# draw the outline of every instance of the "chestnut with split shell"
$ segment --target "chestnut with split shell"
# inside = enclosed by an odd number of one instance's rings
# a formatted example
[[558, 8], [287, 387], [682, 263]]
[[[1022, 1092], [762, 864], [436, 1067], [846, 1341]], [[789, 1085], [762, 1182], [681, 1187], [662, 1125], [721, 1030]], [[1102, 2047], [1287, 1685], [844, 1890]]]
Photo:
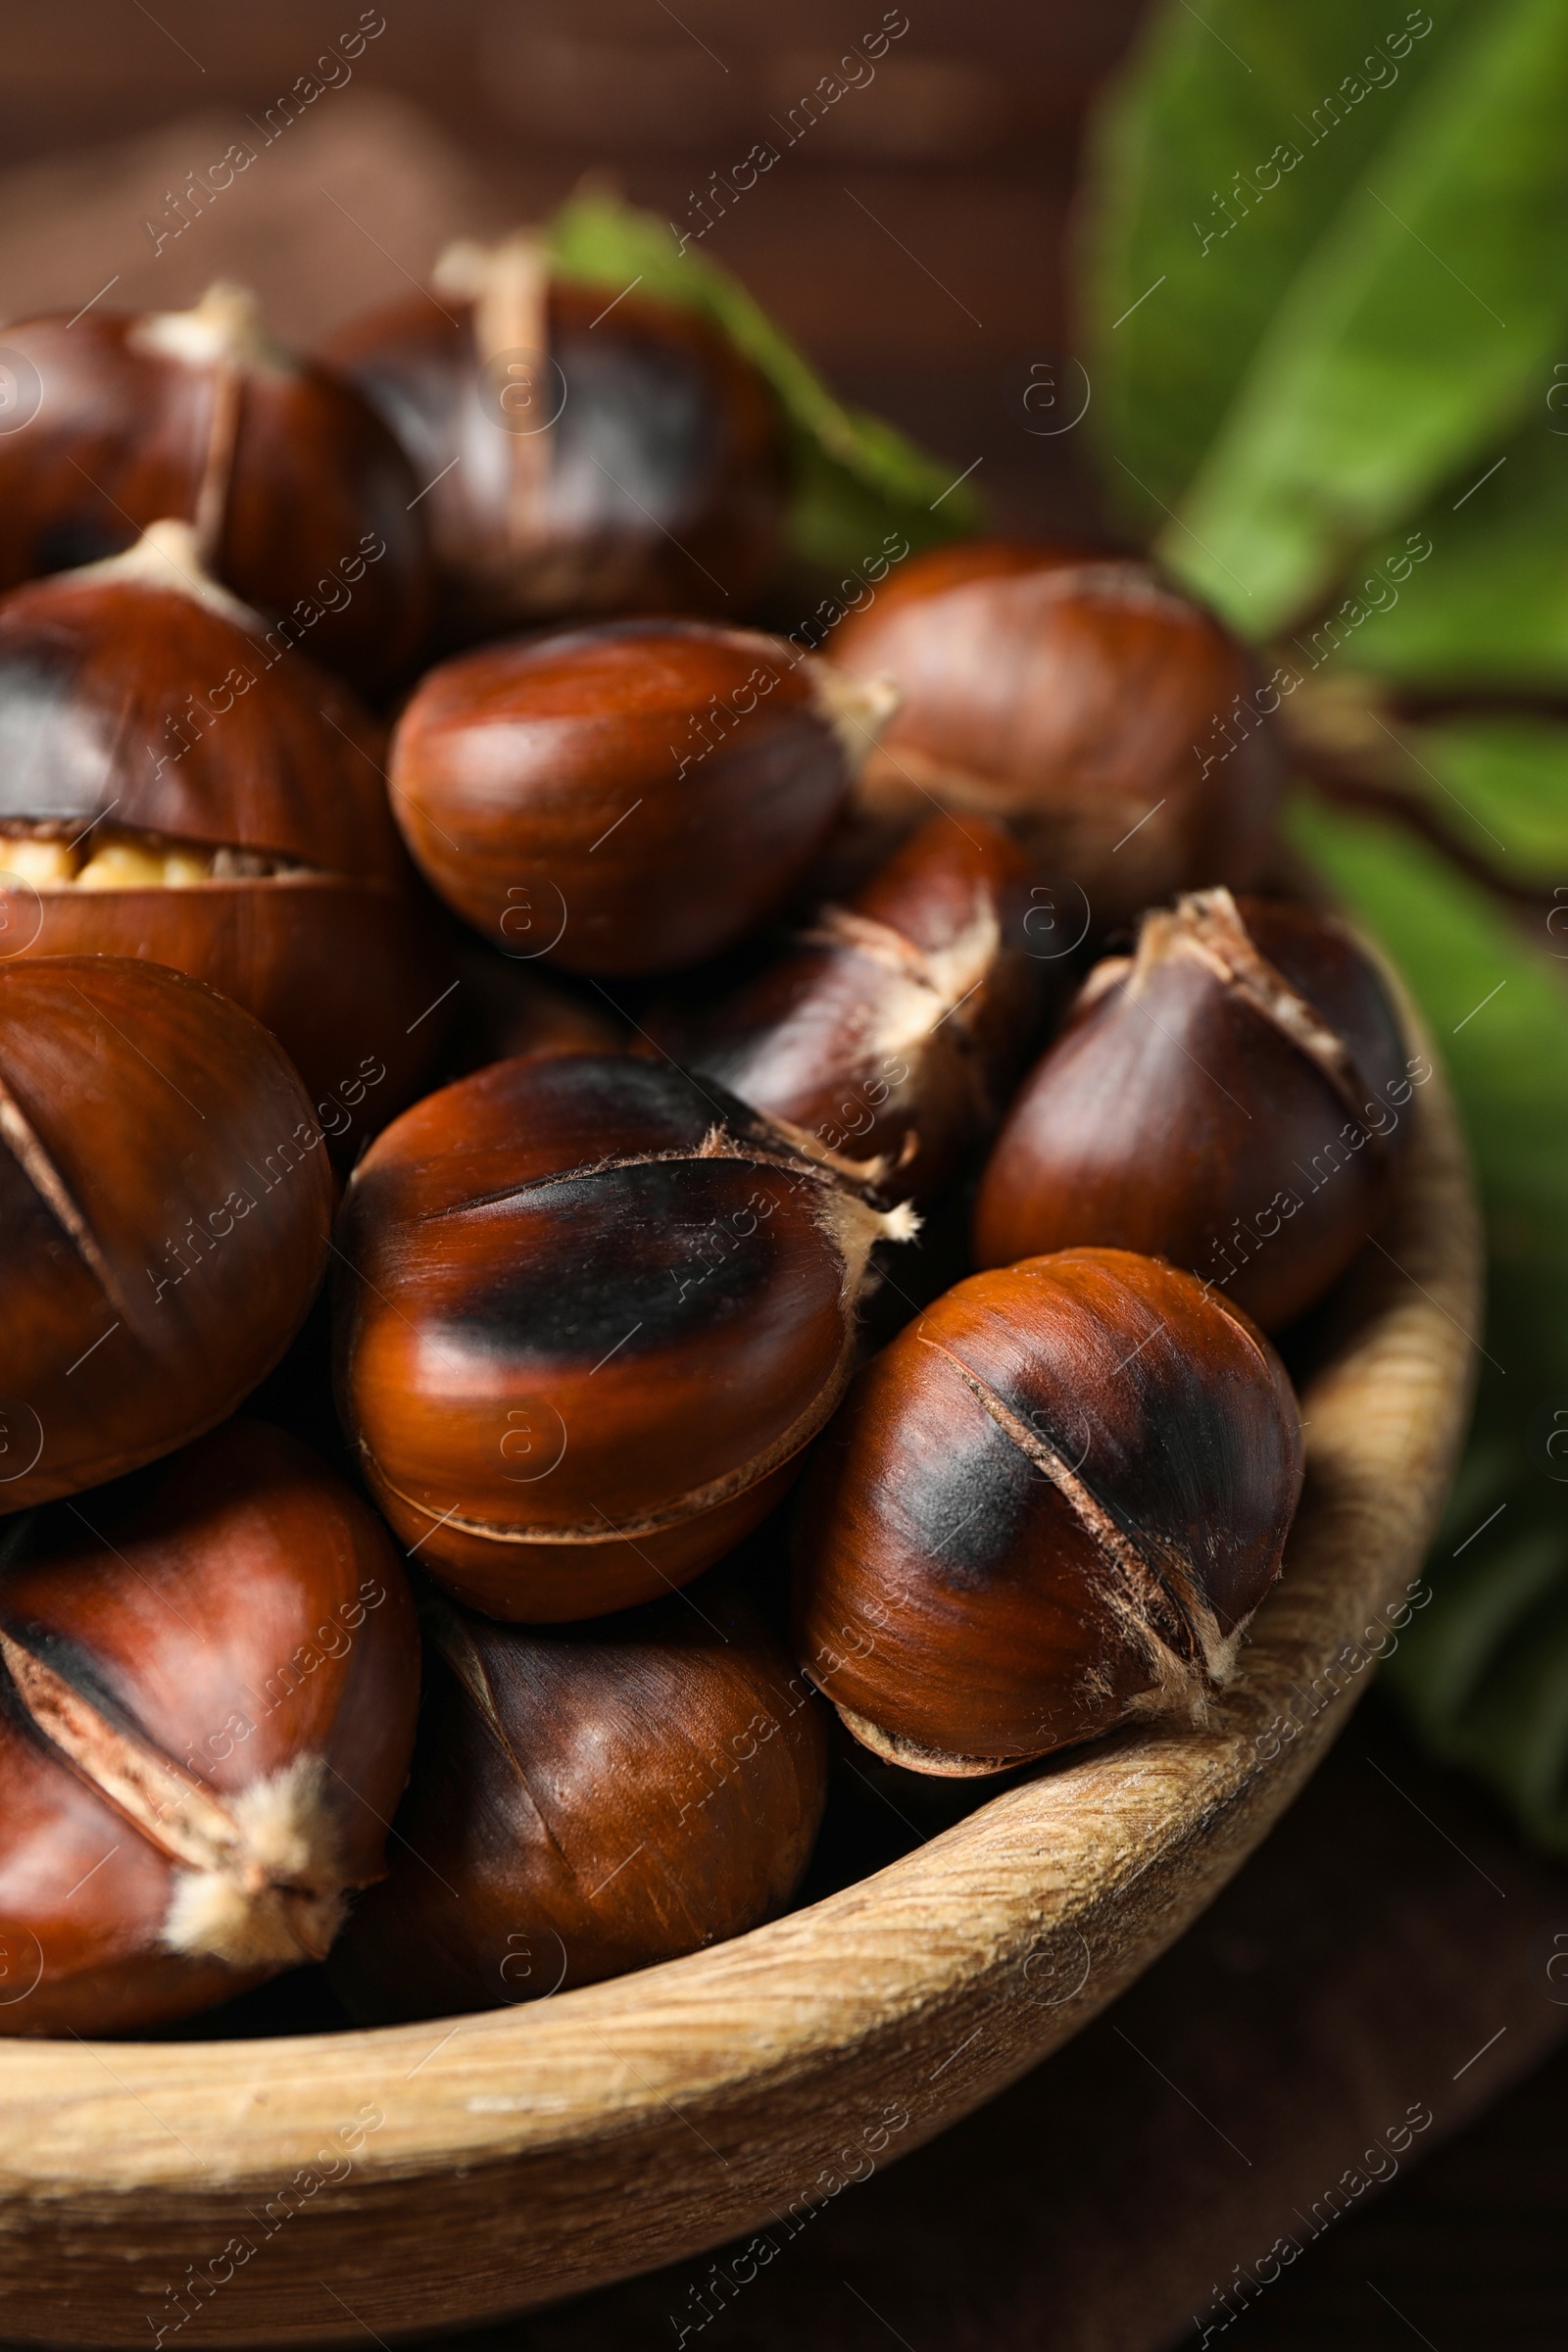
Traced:
[[383, 1875], [386, 1826], [406, 1781], [418, 1694], [418, 1635], [403, 1565], [375, 1516], [302, 1446], [265, 1423], [234, 1421], [169, 1460], [84, 1498], [12, 1524], [0, 1572], [0, 1941], [8, 1960], [0, 1995], [0, 2034], [125, 2033], [191, 2014], [326, 1952], [342, 1921], [348, 1892]]
[[1270, 857], [1281, 777], [1243, 650], [1215, 622], [1140, 562], [1049, 543], [978, 538], [914, 556], [833, 633], [830, 658], [858, 677], [891, 676], [903, 699], [859, 781], [860, 800], [875, 810], [925, 813], [933, 799], [957, 813], [986, 813], [1013, 827], [1045, 874], [1064, 888], [1063, 908], [1098, 936], [1120, 927], [1151, 902], [1200, 884], [1252, 885]]
[[108, 956], [0, 962], [0, 1250], [6, 1268], [6, 1343], [0, 1398], [0, 1514], [94, 1486], [172, 1450], [226, 1417], [272, 1367], [305, 1316], [325, 1268], [334, 1188], [321, 1133], [292, 1064], [260, 1023], [212, 990], [159, 965]]
[[1404, 1150], [1412, 1092], [1431, 1065], [1406, 1054], [1395, 1009], [1375, 964], [1339, 922], [1301, 906], [1212, 890], [1145, 914], [1133, 957], [1104, 958], [1086, 982], [1060, 1035], [1020, 1088], [987, 1166], [975, 1210], [975, 1257], [990, 1266], [1082, 1243], [1136, 1250], [1182, 1264], [1273, 1329], [1300, 1315], [1344, 1272], [1378, 1221]]
[[1072, 1250], [962, 1280], [862, 1369], [815, 1458], [802, 1512], [795, 1596], [798, 1655], [858, 1740], [888, 1759], [923, 1773], [957, 1776], [993, 1773], [1129, 1723], [1160, 1717], [1195, 1720], [1234, 1673], [1242, 1631], [1278, 1574], [1303, 1473], [1298, 1410], [1283, 1364], [1250, 1318], [1173, 1267], [1123, 1250]]
[[356, 1140], [408, 1100], [440, 1043], [449, 980], [438, 916], [412, 868], [386, 806], [384, 736], [349, 692], [303, 655], [269, 642], [260, 618], [206, 575], [189, 526], [164, 519], [122, 556], [20, 588], [0, 602], [0, 956], [89, 953], [145, 956], [187, 972], [243, 1004], [280, 1038], [332, 1127], [327, 1098], [352, 1104]]
[[339, 1407], [374, 1497], [424, 1569], [462, 1600], [502, 1618], [563, 1621], [629, 1606], [690, 1579], [735, 1544], [782, 1494], [849, 1381], [858, 1308], [873, 1244], [913, 1231], [908, 1209], [884, 1210], [847, 1163], [812, 1154], [721, 1090], [629, 1055], [533, 1057], [494, 1064], [425, 1100], [388, 1128], [355, 1169], [338, 1228], [335, 1340]]
[[426, 1616], [428, 1666], [418, 1743], [389, 1877], [358, 1903], [332, 1961], [332, 1980], [354, 2012], [375, 2022], [527, 2001], [681, 1955], [741, 1933], [784, 1909], [808, 1862], [825, 1802], [828, 1749], [826, 1709], [749, 1604], [711, 1578], [685, 1593], [591, 1625], [507, 1627], [436, 1604]]
[[415, 481], [401, 447], [373, 409], [345, 377], [286, 350], [264, 327], [253, 294], [220, 282], [191, 311], [135, 315], [89, 309], [85, 315], [35, 318], [6, 327], [9, 352], [36, 380], [36, 411], [0, 439], [0, 588], [114, 555], [164, 516], [189, 523], [208, 568], [277, 626], [279, 644], [306, 642], [314, 658], [368, 691], [399, 675], [420, 643], [429, 608], [428, 559]]
[[460, 639], [552, 617], [620, 612], [743, 612], [765, 590], [780, 561], [788, 478], [779, 412], [767, 382], [727, 337], [695, 311], [651, 299], [634, 285], [620, 293], [554, 278], [539, 242], [524, 230], [487, 248], [466, 240], [442, 254], [428, 295], [407, 296], [339, 329], [325, 348], [400, 437], [422, 486], [446, 629]]
[[651, 1037], [680, 1063], [718, 1080], [756, 1107], [809, 1133], [828, 1148], [882, 1164], [887, 1185], [919, 1200], [937, 1192], [997, 1118], [1037, 1011], [1039, 975], [1025, 932], [1030, 865], [1012, 838], [986, 818], [938, 814], [919, 827], [845, 906], [824, 906], [786, 950], [729, 996], [712, 1003], [699, 982], [649, 1024]]
[[497, 645], [447, 662], [425, 675], [396, 725], [390, 772], [394, 812], [416, 859], [436, 891], [494, 946], [518, 958], [545, 957], [576, 970], [624, 975], [671, 971], [721, 952], [784, 905], [826, 838], [893, 699], [885, 686], [853, 681], [774, 637], [694, 621], [627, 620]]

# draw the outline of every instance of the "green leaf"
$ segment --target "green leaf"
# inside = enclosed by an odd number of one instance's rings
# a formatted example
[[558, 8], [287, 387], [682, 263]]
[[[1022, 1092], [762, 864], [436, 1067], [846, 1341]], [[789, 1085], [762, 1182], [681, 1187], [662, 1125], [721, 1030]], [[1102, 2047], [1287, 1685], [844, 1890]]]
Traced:
[[543, 232], [553, 263], [562, 275], [623, 292], [636, 282], [648, 294], [696, 309], [714, 321], [765, 375], [779, 400], [789, 438], [795, 481], [790, 522], [794, 553], [803, 565], [824, 572], [856, 565], [878, 552], [887, 531], [899, 530], [915, 549], [980, 528], [984, 508], [967, 483], [955, 488], [949, 466], [927, 456], [887, 422], [842, 404], [741, 284], [709, 256], [683, 248], [668, 222], [601, 194], [573, 196], [546, 224]]
[[1559, 0], [1495, 0], [1453, 37], [1286, 291], [1218, 432], [1158, 547], [1166, 562], [1249, 635], [1262, 637], [1305, 612], [1331, 590], [1346, 563], [1449, 480], [1457, 493], [1544, 392], [1568, 307], [1568, 281], [1559, 264], [1568, 236], [1568, 13]]
[[1447, 50], [1477, 0], [1441, 0], [1408, 13], [1379, 0], [1313, 0], [1310, 6], [1282, 6], [1279, 0], [1209, 0], [1201, 7], [1169, 6], [1157, 14], [1131, 72], [1119, 79], [1094, 132], [1078, 291], [1096, 395], [1090, 420], [1104, 454], [1107, 488], [1132, 516], [1153, 530], [1190, 483], [1287, 288]]
[[1483, 1380], [1471, 1451], [1428, 1571], [1434, 1600], [1411, 1622], [1387, 1669], [1392, 1686], [1436, 1750], [1485, 1778], [1541, 1840], [1568, 1848], [1568, 1485], [1555, 1483], [1542, 1420], [1559, 1406], [1568, 1429], [1568, 961], [1557, 963], [1489, 897], [1401, 830], [1301, 802], [1293, 812], [1293, 834], [1348, 906], [1384, 941], [1420, 1002], [1455, 1088], [1478, 1171], [1492, 1258], [1487, 1328], [1477, 1339]]
[[1536, 413], [1492, 463], [1497, 469], [1468, 494], [1442, 495], [1418, 520], [1434, 551], [1379, 624], [1374, 658], [1385, 676], [1416, 685], [1557, 690], [1568, 684], [1568, 364], [1558, 362], [1538, 388]]

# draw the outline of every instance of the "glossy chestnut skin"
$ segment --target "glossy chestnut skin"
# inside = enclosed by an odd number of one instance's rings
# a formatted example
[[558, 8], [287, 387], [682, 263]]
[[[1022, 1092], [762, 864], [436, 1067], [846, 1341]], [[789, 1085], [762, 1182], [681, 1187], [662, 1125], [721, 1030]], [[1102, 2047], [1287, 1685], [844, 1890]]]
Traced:
[[45, 316], [6, 327], [7, 345], [38, 374], [36, 413], [0, 439], [0, 587], [102, 559], [125, 548], [152, 522], [171, 515], [192, 523], [212, 571], [319, 662], [370, 690], [399, 674], [422, 639], [429, 608], [429, 564], [415, 479], [396, 438], [355, 387], [332, 369], [285, 351], [267, 333], [245, 289], [219, 284], [190, 313]]
[[759, 1522], [795, 1475], [801, 1453], [831, 1412], [850, 1374], [856, 1307], [872, 1243], [910, 1229], [717, 1087], [697, 1085], [669, 1066], [619, 1055], [536, 1057], [494, 1064], [425, 1100], [392, 1125], [357, 1166], [339, 1222], [335, 1343], [339, 1408], [375, 1499], [425, 1569], [458, 1597], [497, 1617], [544, 1621], [587, 1617], [654, 1597], [710, 1566]]
[[825, 906], [793, 945], [726, 999], [679, 1003], [648, 1023], [650, 1036], [683, 1065], [714, 1078], [755, 1106], [813, 1135], [830, 1150], [885, 1164], [885, 1182], [918, 1200], [942, 1188], [968, 1150], [994, 1124], [1025, 1048], [1038, 1006], [1040, 967], [1028, 953], [1029, 862], [1010, 835], [983, 817], [937, 814], [918, 828], [845, 906]]
[[518, 956], [538, 955], [572, 969], [623, 975], [673, 970], [720, 952], [783, 904], [821, 844], [850, 789], [857, 737], [832, 699], [831, 672], [777, 639], [699, 622], [621, 621], [489, 647], [443, 663], [425, 675], [396, 725], [390, 769], [394, 813], [416, 859], [437, 892], [492, 945]]
[[0, 1579], [0, 2034], [122, 2034], [194, 2013], [326, 1950], [342, 1917], [345, 1891], [383, 1876], [385, 1827], [407, 1779], [418, 1695], [418, 1634], [402, 1563], [375, 1516], [302, 1445], [261, 1421], [233, 1421], [170, 1459], [87, 1497], [14, 1523]]
[[1144, 918], [1135, 958], [1107, 958], [1090, 975], [1058, 1038], [1021, 1087], [987, 1165], [976, 1207], [973, 1247], [980, 1265], [998, 1265], [1079, 1243], [1138, 1250], [1187, 1267], [1272, 1330], [1303, 1313], [1348, 1267], [1379, 1218], [1406, 1138], [1405, 1107], [1432, 1065], [1406, 1054], [1396, 1013], [1374, 965], [1338, 923], [1296, 905], [1218, 892], [1197, 894]]
[[892, 1761], [928, 1774], [987, 1774], [1152, 1714], [1200, 1716], [1207, 1692], [1233, 1671], [1238, 1634], [1276, 1577], [1302, 1477], [1296, 1399], [1279, 1357], [1250, 1319], [1174, 1267], [1119, 1250], [1074, 1250], [970, 1277], [950, 1291], [861, 1370], [814, 1463], [802, 1517], [796, 1586], [797, 1653], [858, 1740]]
[[356, 1904], [332, 1962], [332, 1979], [354, 2013], [375, 2022], [531, 2000], [686, 1953], [739, 1934], [783, 1910], [808, 1862], [826, 1797], [827, 1711], [753, 1609], [735, 1593], [707, 1580], [696, 1591], [589, 1625], [519, 1629], [439, 1606], [430, 1616], [425, 1706], [389, 1878]]
[[203, 980], [256, 1014], [289, 1050], [328, 1129], [361, 1136], [408, 1100], [439, 1045], [446, 1008], [428, 1009], [451, 982], [434, 911], [410, 864], [386, 804], [384, 736], [349, 692], [296, 650], [281, 652], [255, 615], [204, 577], [190, 532], [165, 521], [122, 557], [19, 588], [0, 602], [0, 943], [10, 955], [96, 954], [147, 956]]
[[6, 1268], [6, 1341], [0, 1419], [0, 1513], [76, 1493], [174, 1449], [225, 1418], [272, 1366], [304, 1317], [325, 1267], [334, 1188], [320, 1130], [283, 1050], [251, 1016], [201, 984], [148, 961], [87, 956], [0, 962], [0, 1253]]
[[970, 809], [1009, 823], [1048, 873], [1088, 900], [1087, 927], [1097, 935], [1120, 926], [1151, 902], [1200, 884], [1251, 885], [1270, 852], [1279, 782], [1271, 745], [1255, 710], [1245, 708], [1251, 682], [1244, 653], [1210, 617], [1165, 585], [1146, 564], [1048, 543], [979, 538], [914, 556], [833, 633], [830, 658], [854, 675], [890, 675], [904, 698], [860, 780], [860, 795], [872, 808], [924, 812], [932, 798], [961, 815]]
[[777, 405], [761, 374], [704, 318], [631, 291], [608, 311], [605, 290], [547, 281], [538, 256], [519, 238], [486, 253], [469, 246], [443, 257], [431, 295], [406, 297], [341, 328], [325, 348], [399, 437], [419, 479], [439, 579], [443, 627], [457, 641], [546, 618], [619, 612], [743, 612], [768, 585], [780, 562], [788, 475]]

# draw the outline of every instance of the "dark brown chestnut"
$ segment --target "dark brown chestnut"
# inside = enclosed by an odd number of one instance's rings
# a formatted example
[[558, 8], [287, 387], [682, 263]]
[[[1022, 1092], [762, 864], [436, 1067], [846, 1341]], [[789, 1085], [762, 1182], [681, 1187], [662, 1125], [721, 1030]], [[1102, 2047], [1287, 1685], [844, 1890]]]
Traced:
[[468, 1604], [510, 1619], [579, 1619], [645, 1600], [690, 1579], [739, 1542], [780, 1495], [842, 1394], [851, 1369], [857, 1305], [873, 1243], [913, 1230], [907, 1210], [885, 1212], [844, 1175], [716, 1087], [701, 1086], [669, 1066], [623, 1055], [536, 1057], [495, 1064], [425, 1100], [392, 1125], [358, 1164], [340, 1220], [336, 1349], [340, 1409], [376, 1500], [423, 1568]]
[[806, 1866], [824, 1808], [828, 1721], [819, 1699], [747, 1603], [710, 1581], [688, 1592], [594, 1624], [520, 1630], [437, 1605], [429, 1612], [425, 1705], [390, 1875], [356, 1905], [333, 1958], [332, 1979], [356, 2013], [377, 2021], [495, 2006], [542, 1997], [689, 1952], [739, 1934], [783, 1910]]
[[212, 990], [157, 964], [103, 956], [0, 962], [0, 1248], [7, 1271], [6, 1341], [0, 1398], [0, 1513], [81, 1491], [170, 1451], [225, 1418], [271, 1367], [304, 1318], [325, 1266], [334, 1187], [320, 1131], [292, 1064], [260, 1023]]
[[810, 1133], [830, 1149], [879, 1163], [897, 1193], [921, 1200], [942, 1187], [966, 1152], [994, 1124], [1025, 1048], [1037, 1005], [1039, 972], [1026, 932], [1029, 863], [1009, 835], [983, 817], [937, 814], [918, 828], [846, 906], [826, 905], [793, 946], [727, 998], [675, 1005], [650, 1022], [650, 1035], [679, 1062], [719, 1081], [754, 1106]]
[[342, 1918], [347, 1892], [383, 1876], [385, 1828], [407, 1779], [418, 1695], [418, 1634], [402, 1563], [375, 1516], [296, 1441], [264, 1423], [237, 1421], [114, 1487], [12, 1524], [0, 1583], [0, 1935], [8, 1962], [0, 1991], [0, 2034], [122, 2034], [193, 2013], [327, 1951]]
[[328, 368], [285, 351], [262, 326], [253, 295], [219, 283], [188, 313], [45, 316], [6, 327], [12, 369], [26, 368], [29, 415], [0, 439], [0, 587], [103, 558], [126, 547], [144, 527], [171, 515], [191, 523], [209, 568], [273, 624], [280, 644], [305, 642], [314, 658], [370, 689], [400, 674], [422, 639], [429, 607], [429, 564], [415, 478], [394, 436], [354, 385]]
[[455, 659], [426, 673], [395, 728], [391, 771], [395, 814], [416, 861], [440, 895], [493, 945], [517, 957], [545, 956], [573, 969], [629, 975], [673, 970], [720, 952], [784, 904], [828, 833], [892, 700], [883, 686], [861, 687], [776, 638], [691, 621], [623, 621], [503, 644]]
[[1063, 925], [1104, 934], [1152, 902], [1196, 885], [1256, 882], [1272, 846], [1278, 781], [1271, 744], [1253, 703], [1247, 658], [1216, 622], [1139, 562], [1050, 544], [981, 538], [913, 556], [831, 638], [832, 660], [856, 675], [892, 677], [903, 700], [860, 778], [860, 795], [875, 809], [923, 813], [933, 798], [956, 812], [990, 813], [1017, 830], [1040, 865], [1075, 897], [1060, 909]]
[[767, 586], [780, 561], [788, 481], [780, 418], [770, 387], [731, 342], [700, 316], [630, 291], [612, 301], [603, 290], [553, 280], [537, 240], [522, 232], [490, 249], [463, 242], [440, 258], [429, 294], [407, 297], [340, 329], [326, 348], [397, 433], [419, 476], [440, 581], [444, 626], [459, 639], [551, 617], [630, 612], [743, 612]]
[[913, 1771], [956, 1776], [991, 1773], [1138, 1719], [1201, 1716], [1208, 1694], [1233, 1674], [1241, 1631], [1277, 1575], [1303, 1470], [1298, 1407], [1281, 1361], [1248, 1317], [1173, 1267], [1121, 1250], [1074, 1250], [967, 1278], [944, 1296], [862, 1369], [816, 1457], [803, 1509], [796, 1594], [798, 1655], [859, 1741]]
[[1298, 906], [1213, 890], [1145, 915], [1135, 956], [1104, 958], [1083, 987], [1061, 1034], [1020, 1089], [986, 1168], [975, 1211], [975, 1255], [987, 1267], [1082, 1243], [1139, 1250], [1188, 1268], [1272, 1329], [1288, 1323], [1315, 1301], [1361, 1249], [1381, 1212], [1405, 1139], [1404, 1109], [1432, 1067], [1423, 1055], [1407, 1056], [1396, 1017], [1376, 967], [1338, 922]]
[[146, 956], [200, 978], [245, 1006], [276, 1034], [300, 1068], [326, 1128], [360, 1138], [406, 1102], [439, 1045], [450, 983], [435, 917], [389, 815], [383, 773], [384, 737], [349, 692], [306, 658], [269, 639], [260, 619], [204, 574], [189, 527], [164, 520], [122, 556], [23, 587], [0, 601], [0, 955], [98, 954]]

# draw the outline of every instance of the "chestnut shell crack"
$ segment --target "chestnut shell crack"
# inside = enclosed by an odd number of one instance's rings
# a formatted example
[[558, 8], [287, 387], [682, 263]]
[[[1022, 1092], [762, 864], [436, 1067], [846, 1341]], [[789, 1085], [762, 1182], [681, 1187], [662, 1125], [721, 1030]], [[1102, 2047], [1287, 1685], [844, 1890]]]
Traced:
[[1131, 1713], [1180, 1713], [1200, 1720], [1209, 1689], [1223, 1685], [1234, 1670], [1237, 1636], [1226, 1639], [1202, 1593], [1191, 1560], [1176, 1545], [1137, 1536], [1122, 1525], [1053, 1442], [1031, 1427], [951, 1349], [921, 1334], [921, 1343], [946, 1358], [999, 1431], [1036, 1466], [1056, 1489], [1095, 1546], [1107, 1572], [1101, 1593], [1130, 1647], [1145, 1658], [1153, 1680], [1152, 1691], [1128, 1705]]
[[1141, 975], [1163, 954], [1178, 953], [1193, 956], [1245, 1002], [1319, 1072], [1380, 1153], [1388, 1147], [1380, 1130], [1366, 1126], [1364, 1108], [1371, 1091], [1346, 1042], [1256, 946], [1229, 890], [1218, 888], [1183, 897], [1173, 913], [1159, 910], [1145, 918], [1128, 987], [1136, 993]]
[[409, 1222], [420, 1226], [455, 1220], [555, 1188], [586, 1181], [624, 1169], [725, 1159], [774, 1170], [829, 1193], [844, 1186], [862, 1196], [872, 1190], [869, 1181], [855, 1182], [844, 1174], [845, 1167], [876, 1165], [837, 1161], [836, 1155], [826, 1155], [819, 1163], [786, 1138], [781, 1150], [734, 1137], [716, 1121], [697, 1147], [679, 1145], [663, 1150], [607, 1155], [532, 1177], [441, 1207], [418, 1211]]
[[564, 1868], [571, 1867], [535, 1796], [524, 1766], [511, 1739], [498, 1704], [487, 1667], [466, 1626], [443, 1601], [431, 1600], [421, 1611], [424, 1629], [442, 1662], [471, 1701], [486, 1730], [502, 1753], [544, 1837]]
[[0, 1626], [0, 1654], [16, 1700], [34, 1734], [175, 1869], [162, 1938], [169, 1949], [244, 1968], [324, 1958], [343, 1917], [345, 1900], [337, 1822], [326, 1792], [327, 1766], [321, 1757], [303, 1755], [232, 1797], [222, 1797], [129, 1722], [115, 1723], [85, 1690]]
[[40, 1136], [4, 1079], [0, 1076], [0, 1145], [8, 1150], [21, 1171], [122, 1320], [132, 1323], [135, 1319], [86, 1215], [75, 1199]]
[[408, 1508], [436, 1523], [500, 1543], [580, 1546], [645, 1539], [704, 1515], [755, 1486], [805, 1448], [825, 1425], [844, 1394], [855, 1367], [856, 1332], [850, 1328], [829, 1377], [800, 1415], [771, 1444], [716, 1479], [686, 1492], [657, 1511], [635, 1520], [616, 1522], [601, 1511], [599, 1522], [568, 1527], [521, 1525], [485, 1520], [454, 1511], [442, 1514], [395, 1485], [375, 1461], [374, 1453], [362, 1442], [362, 1453], [374, 1470], [376, 1481]]

